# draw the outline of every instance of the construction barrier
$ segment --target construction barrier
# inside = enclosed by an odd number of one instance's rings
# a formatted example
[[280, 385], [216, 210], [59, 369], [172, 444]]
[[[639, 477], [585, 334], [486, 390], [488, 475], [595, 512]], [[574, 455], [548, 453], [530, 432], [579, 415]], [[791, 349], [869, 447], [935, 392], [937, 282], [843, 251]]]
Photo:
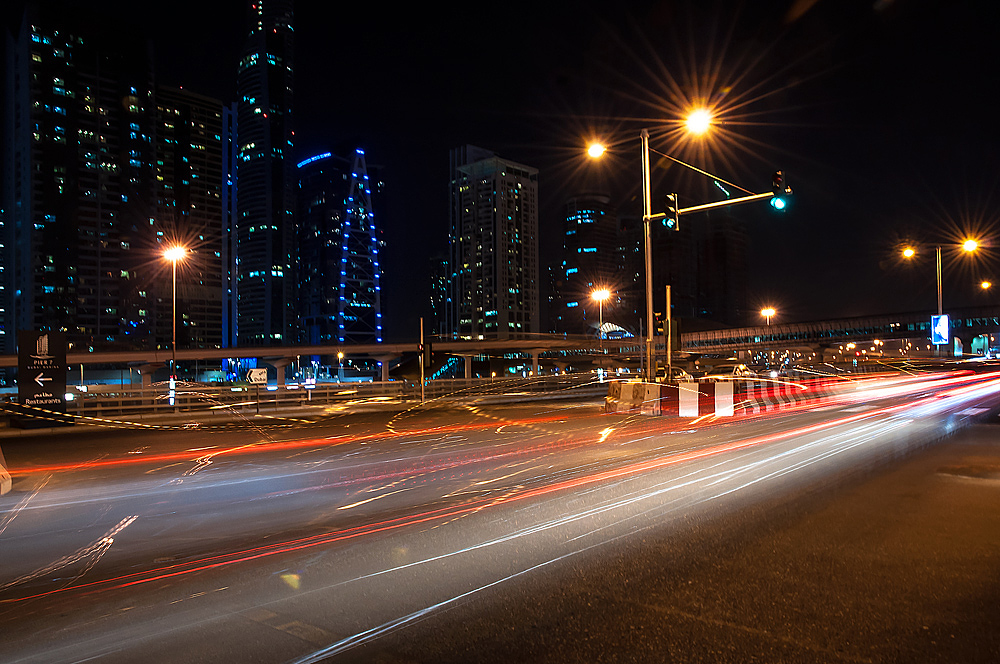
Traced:
[[835, 392], [836, 382], [824, 380], [811, 381], [763, 380], [735, 380], [711, 382], [683, 382], [675, 384], [656, 384], [633, 382], [610, 382], [604, 412], [661, 415], [679, 417], [699, 417], [709, 415], [725, 417], [774, 411], [799, 403], [831, 395]]

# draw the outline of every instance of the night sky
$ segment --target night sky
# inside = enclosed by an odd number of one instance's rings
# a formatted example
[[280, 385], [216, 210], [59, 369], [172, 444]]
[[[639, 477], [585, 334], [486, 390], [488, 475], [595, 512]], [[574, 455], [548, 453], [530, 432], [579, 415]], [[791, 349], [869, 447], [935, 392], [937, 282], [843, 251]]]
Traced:
[[[447, 250], [447, 150], [463, 143], [477, 144], [540, 170], [542, 266], [558, 259], [561, 205], [572, 194], [601, 187], [628, 211], [641, 212], [638, 130], [649, 127], [652, 147], [680, 157], [753, 191], [768, 191], [771, 171], [782, 167], [796, 195], [793, 207], [781, 215], [762, 203], [738, 209], [751, 239], [749, 294], [752, 307], [774, 305], [778, 322], [935, 309], [933, 245], [945, 242], [945, 308], [997, 302], [1000, 286], [987, 293], [977, 287], [981, 276], [1000, 281], [997, 169], [1000, 144], [993, 101], [998, 75], [997, 17], [993, 2], [917, 2], [910, 0], [787, 0], [780, 2], [600, 2], [437, 5], [433, 2], [391, 10], [386, 4], [298, 2], [296, 10], [296, 159], [343, 146], [364, 146], [370, 163], [385, 166], [384, 235], [389, 247], [383, 256], [386, 340], [412, 339], [429, 296], [429, 256]], [[86, 3], [92, 21], [104, 16], [114, 29], [146, 33], [155, 45], [159, 80], [232, 102], [236, 65], [244, 41], [244, 1], [182, 2], [137, 7], [133, 2]], [[654, 212], [659, 210], [659, 195], [676, 190], [685, 205], [716, 199], [720, 194], [703, 178], [654, 159]], [[719, 123], [709, 140], [686, 139], [679, 126], [682, 111], [695, 100], [715, 107]], [[961, 256], [948, 246], [970, 232], [993, 246], [974, 258]], [[610, 143], [613, 152], [603, 164], [586, 164], [582, 151], [592, 137]], [[904, 239], [925, 243], [919, 262], [903, 264], [896, 256]]]

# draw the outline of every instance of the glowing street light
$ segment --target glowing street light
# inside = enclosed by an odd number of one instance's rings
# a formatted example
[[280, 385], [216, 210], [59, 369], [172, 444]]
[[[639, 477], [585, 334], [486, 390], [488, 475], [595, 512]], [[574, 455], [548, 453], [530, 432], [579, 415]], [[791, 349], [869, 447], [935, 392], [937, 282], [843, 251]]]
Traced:
[[981, 289], [983, 290], [987, 290], [991, 288], [992, 287], [992, 283], [988, 280], [983, 280], [980, 285]]
[[599, 289], [592, 292], [591, 297], [599, 303], [599, 336], [602, 352], [603, 350], [603, 338], [604, 334], [603, 327], [603, 302], [611, 297], [611, 292], [607, 289]]
[[174, 405], [176, 377], [176, 283], [177, 263], [185, 258], [188, 252], [186, 248], [182, 246], [176, 245], [167, 249], [163, 253], [163, 257], [172, 263], [172, 354], [170, 383], [169, 404]]
[[771, 318], [776, 314], [776, 310], [772, 307], [768, 307], [760, 310], [760, 315], [764, 317], [768, 326], [771, 324]]
[[693, 134], [700, 135], [705, 133], [710, 129], [713, 119], [709, 110], [702, 108], [691, 111], [685, 121], [685, 125], [688, 131]]
[[963, 242], [962, 247], [964, 251], [969, 253], [974, 252], [978, 248], [979, 244], [976, 240], [972, 239], [968, 239]]
[[600, 158], [606, 152], [606, 148], [603, 144], [594, 142], [590, 145], [587, 150], [588, 155], [592, 158]]

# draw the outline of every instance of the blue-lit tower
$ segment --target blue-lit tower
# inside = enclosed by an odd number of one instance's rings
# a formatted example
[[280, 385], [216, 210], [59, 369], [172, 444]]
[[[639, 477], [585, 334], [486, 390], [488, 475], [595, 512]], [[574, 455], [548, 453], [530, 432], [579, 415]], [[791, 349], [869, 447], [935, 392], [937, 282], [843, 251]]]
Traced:
[[370, 176], [363, 150], [358, 149], [350, 159], [326, 152], [299, 162], [299, 253], [300, 261], [299, 312], [303, 333], [303, 342], [310, 345], [335, 343], [381, 343], [382, 337], [379, 250], [380, 245], [372, 202], [373, 190], [378, 193], [380, 182]]
[[239, 63], [237, 77], [238, 136], [237, 177], [239, 192], [237, 199], [237, 254], [238, 340], [240, 345], [279, 345], [293, 342], [298, 338], [296, 308], [296, 240], [295, 209], [296, 205], [295, 170], [290, 154], [293, 147], [292, 101], [293, 95], [293, 4], [291, 0], [250, 0], [250, 29], [244, 54]]
[[380, 270], [378, 258], [378, 241], [372, 204], [372, 193], [364, 152], [358, 148], [355, 155], [351, 176], [349, 193], [345, 207], [341, 267], [341, 279], [338, 312], [338, 324], [341, 342], [368, 343], [382, 341], [381, 299], [380, 292]]

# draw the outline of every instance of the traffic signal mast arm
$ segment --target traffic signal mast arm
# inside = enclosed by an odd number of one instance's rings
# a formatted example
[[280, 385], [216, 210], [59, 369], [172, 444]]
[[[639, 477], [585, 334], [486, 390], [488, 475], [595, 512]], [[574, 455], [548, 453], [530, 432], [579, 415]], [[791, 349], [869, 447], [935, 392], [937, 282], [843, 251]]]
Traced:
[[[767, 193], [755, 194], [733, 199], [729, 199], [683, 208], [677, 210], [678, 216], [715, 208], [752, 202], [771, 198], [775, 195], [772, 191]], [[649, 216], [650, 220], [655, 220], [664, 219], [668, 213], [657, 213]]]
[[778, 198], [771, 203], [776, 209], [783, 210], [787, 197], [792, 194], [791, 188], [785, 184], [783, 171], [776, 171], [772, 177], [772, 192], [768, 193], [755, 194], [751, 191], [694, 166], [665, 153], [649, 147], [649, 151], [680, 165], [712, 179], [719, 183], [731, 186], [749, 195], [734, 199], [730, 199], [684, 208], [679, 208], [679, 200], [676, 194], [668, 194], [667, 199], [668, 211], [664, 213], [650, 214], [649, 220], [674, 219], [673, 229], [678, 229], [677, 219], [682, 215], [716, 208], [753, 202], [760, 200]]

